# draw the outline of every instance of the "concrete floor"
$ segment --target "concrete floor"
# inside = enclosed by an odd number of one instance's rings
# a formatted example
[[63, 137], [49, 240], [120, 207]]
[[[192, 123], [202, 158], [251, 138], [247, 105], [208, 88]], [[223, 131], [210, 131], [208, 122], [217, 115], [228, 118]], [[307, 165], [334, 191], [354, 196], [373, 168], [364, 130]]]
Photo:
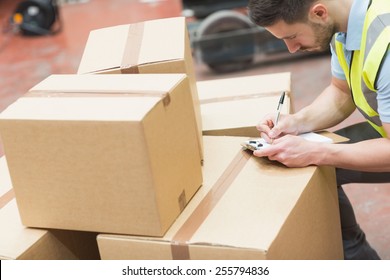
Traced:
[[[51, 74], [75, 73], [77, 69], [90, 30], [115, 25], [132, 23], [145, 20], [181, 15], [182, 6], [179, 0], [154, 1], [118, 0], [93, 0], [75, 4], [64, 4], [61, 8], [61, 16], [63, 24], [63, 30], [55, 36], [39, 37], [27, 37], [16, 34], [0, 34], [0, 112], [33, 86]], [[198, 80], [218, 79], [222, 78], [290, 71], [292, 75], [292, 89], [294, 96], [294, 109], [298, 110], [312, 101], [327, 84], [330, 78], [330, 66], [328, 54], [318, 56], [292, 56], [288, 59], [264, 63], [260, 56], [250, 69], [232, 73], [220, 74], [212, 72], [204, 65], [196, 60], [194, 66]], [[345, 187], [355, 208], [356, 214], [361, 226], [365, 231], [369, 241], [383, 259], [390, 259], [390, 184], [382, 184], [372, 185], [354, 184]], [[0, 10], [1, 28], [4, 28], [12, 12], [19, 1], [11, 0], [0, 0]], [[362, 120], [357, 112], [347, 120], [331, 130]], [[4, 153], [0, 144], [0, 155]]]

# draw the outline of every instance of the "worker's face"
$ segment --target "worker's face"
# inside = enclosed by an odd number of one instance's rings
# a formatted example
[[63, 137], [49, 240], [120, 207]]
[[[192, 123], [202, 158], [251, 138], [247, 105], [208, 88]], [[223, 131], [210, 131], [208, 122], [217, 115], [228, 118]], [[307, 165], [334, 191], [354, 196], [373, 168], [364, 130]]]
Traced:
[[329, 23], [312, 23], [314, 22], [303, 23], [287, 24], [283, 21], [279, 21], [279, 22], [273, 25], [265, 28], [270, 32], [276, 37], [283, 40], [287, 46], [290, 53], [294, 53], [298, 51], [323, 51], [328, 48], [331, 41], [333, 35], [336, 31], [334, 25]]

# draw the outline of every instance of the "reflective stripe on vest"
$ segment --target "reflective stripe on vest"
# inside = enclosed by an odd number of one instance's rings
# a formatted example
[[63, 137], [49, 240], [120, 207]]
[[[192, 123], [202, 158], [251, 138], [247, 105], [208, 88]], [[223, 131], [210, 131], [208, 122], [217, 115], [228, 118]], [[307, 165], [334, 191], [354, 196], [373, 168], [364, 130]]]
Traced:
[[373, 0], [368, 8], [363, 28], [362, 39], [360, 50], [353, 52], [350, 64], [348, 64], [344, 54], [342, 43], [335, 41], [335, 48], [339, 62], [345, 74], [347, 81], [352, 92], [354, 101], [358, 109], [372, 126], [384, 137], [386, 137], [386, 133], [379, 118], [377, 100], [377, 88], [376, 84], [378, 75], [382, 62], [386, 55], [389, 48], [390, 40], [390, 2], [387, 0]]

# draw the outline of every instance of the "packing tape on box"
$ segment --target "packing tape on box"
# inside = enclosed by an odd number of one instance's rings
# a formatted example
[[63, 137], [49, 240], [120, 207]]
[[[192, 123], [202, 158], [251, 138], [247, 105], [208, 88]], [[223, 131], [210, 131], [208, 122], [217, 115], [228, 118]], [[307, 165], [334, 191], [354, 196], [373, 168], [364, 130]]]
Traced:
[[164, 105], [165, 106], [169, 105], [170, 101], [171, 101], [169, 93], [163, 92], [152, 91], [148, 91], [141, 93], [130, 93], [127, 91], [122, 92], [118, 91], [110, 92], [111, 93], [92, 91], [94, 92], [84, 91], [71, 92], [55, 91], [49, 91], [51, 92], [43, 91], [35, 91], [31, 92], [28, 92], [21, 97], [44, 97], [48, 98], [55, 97], [65, 97], [63, 98], [70, 97], [154, 97], [161, 98]]
[[178, 200], [179, 208], [181, 213], [183, 211], [188, 202], [186, 198], [185, 190], [183, 189], [182, 193], [179, 195]]
[[262, 93], [250, 94], [238, 96], [232, 96], [220, 97], [205, 99], [200, 100], [200, 105], [228, 101], [239, 100], [243, 100], [248, 99], [265, 97], [280, 96], [281, 92], [279, 91], [277, 92], [268, 92]]
[[185, 260], [190, 258], [188, 242], [219, 201], [229, 188], [231, 184], [244, 167], [253, 154], [245, 150], [240, 150], [223, 173], [215, 183], [190, 216], [175, 234], [172, 240], [171, 246], [172, 258], [175, 260]]
[[12, 188], [9, 190], [4, 194], [0, 197], [0, 209], [1, 209], [7, 205], [11, 200], [15, 198], [15, 196], [14, 189]]
[[139, 72], [138, 64], [138, 60], [140, 53], [143, 35], [144, 29], [144, 23], [139, 23], [130, 26], [128, 35], [120, 68], [122, 74], [138, 74]]

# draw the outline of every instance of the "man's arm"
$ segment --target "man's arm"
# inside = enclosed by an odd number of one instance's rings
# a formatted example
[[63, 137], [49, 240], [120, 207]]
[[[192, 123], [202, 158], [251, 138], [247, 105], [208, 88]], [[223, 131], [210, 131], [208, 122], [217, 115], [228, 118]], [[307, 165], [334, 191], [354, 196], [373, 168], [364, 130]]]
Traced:
[[[390, 140], [388, 136], [387, 138], [381, 138], [364, 141], [352, 144], [339, 144], [335, 145], [333, 144], [323, 145], [320, 152], [321, 156], [313, 163], [319, 165], [328, 165], [348, 169], [375, 172], [390, 172]], [[390, 123], [382, 123], [387, 135], [390, 135]]]
[[[280, 138], [275, 137], [273, 144], [264, 149], [253, 152], [255, 156], [266, 156], [272, 160], [276, 160], [290, 167], [301, 167], [311, 165], [328, 165], [341, 168], [356, 170], [375, 172], [390, 172], [390, 137], [368, 140], [352, 144], [337, 144], [317, 143], [304, 140], [302, 138], [291, 135], [286, 135]], [[331, 85], [327, 87], [314, 102], [293, 115], [284, 116], [281, 120], [276, 128], [270, 129], [282, 133], [292, 133], [288, 131], [289, 126], [295, 125], [299, 129], [294, 134], [323, 129], [334, 126], [350, 115], [356, 108], [354, 104], [347, 84], [345, 81], [333, 78]], [[382, 122], [383, 126], [389, 137], [390, 135], [390, 123]], [[285, 126], [286, 130], [282, 131]]]
[[309, 105], [298, 112], [293, 116], [298, 125], [298, 133], [301, 133], [329, 128], [338, 124], [352, 114], [356, 108], [355, 104], [354, 104], [350, 90], [346, 81], [333, 77], [330, 85]]
[[[253, 154], [260, 157], [267, 157], [271, 160], [275, 160], [280, 162], [289, 167], [302, 167], [310, 165], [317, 165], [321, 166], [325, 165], [354, 170], [374, 172], [390, 172], [390, 138], [379, 138], [360, 142], [352, 144], [335, 144], [312, 142], [293, 135], [287, 135], [274, 140], [273, 144], [266, 147], [266, 148], [254, 151]], [[388, 134], [390, 132], [390, 123], [383, 124]]]
[[274, 116], [271, 114], [267, 115], [257, 126], [257, 128], [261, 134], [261, 136], [269, 142], [271, 139], [275, 139], [284, 135], [289, 134], [297, 135], [302, 133], [325, 129], [329, 128], [339, 123], [348, 117], [356, 108], [351, 95], [348, 85], [346, 81], [333, 77], [331, 83], [313, 102], [296, 113], [291, 115], [283, 115], [279, 121], [277, 126], [274, 126]]

